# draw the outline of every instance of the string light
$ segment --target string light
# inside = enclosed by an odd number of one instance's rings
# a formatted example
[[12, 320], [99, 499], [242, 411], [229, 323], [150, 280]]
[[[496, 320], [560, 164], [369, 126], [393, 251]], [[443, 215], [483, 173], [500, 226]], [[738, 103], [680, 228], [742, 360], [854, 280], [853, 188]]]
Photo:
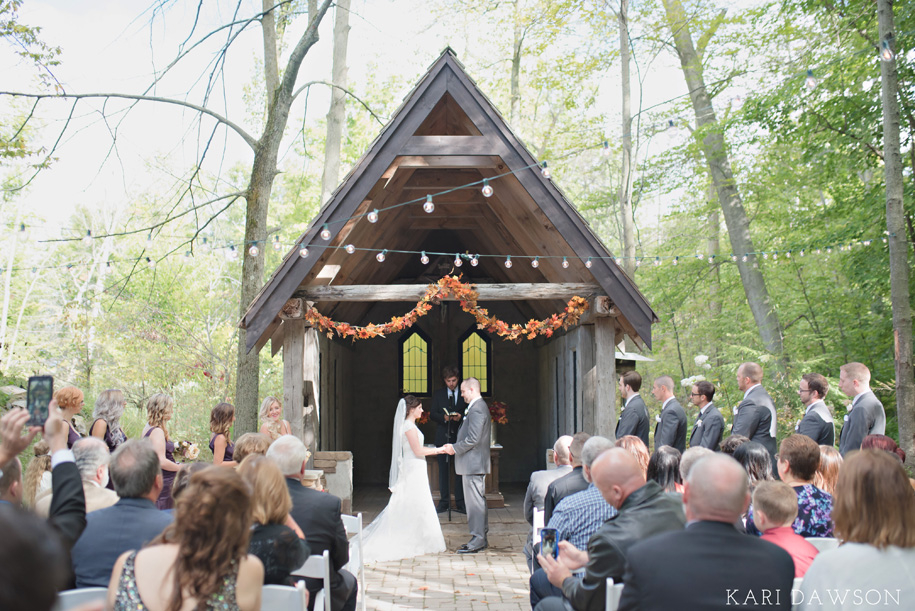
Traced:
[[621, 265], [622, 264], [622, 260], [620, 257], [616, 257], [614, 260], [617, 265]]
[[309, 250], [304, 242], [300, 245], [299, 254], [300, 258], [307, 258], [309, 254]]
[[636, 267], [640, 267], [642, 263], [642, 261], [640, 258], [636, 257]]
[[209, 252], [211, 248], [209, 244], [208, 245], [208, 240], [206, 236], [202, 237], [201, 245], [201, 249], [204, 253], [208, 253]]
[[425, 251], [424, 250], [421, 254], [420, 260], [423, 265], [428, 265], [430, 260]]
[[570, 265], [566, 257], [563, 257], [562, 262], [561, 264], [563, 269], [568, 269]]
[[423, 209], [426, 213], [430, 214], [434, 212], [435, 206], [433, 202], [431, 194], [427, 194], [426, 199], [423, 205]]
[[456, 253], [455, 256], [454, 263], [455, 267], [461, 267], [463, 263], [461, 257], [459, 253]]
[[535, 268], [539, 268], [539, 257], [534, 257], [534, 258], [531, 262], [531, 267], [537, 269]]
[[279, 235], [275, 235], [277, 236], [274, 236], [273, 248], [275, 251], [279, 251], [282, 249], [282, 245], [279, 239]]
[[[189, 258], [192, 256], [192, 252], [190, 250], [186, 250], [184, 256], [185, 258]], [[110, 262], [108, 262], [108, 266], [110, 267]]]
[[153, 236], [152, 231], [150, 231], [147, 237], [147, 242], [151, 242], [153, 238]]
[[602, 146], [601, 153], [605, 156], [610, 156], [611, 152], [611, 151], [608, 140], [604, 140], [602, 144]]
[[541, 173], [544, 178], [549, 179], [551, 178], [551, 172], [547, 166], [547, 161], [543, 161], [541, 165]]
[[470, 262], [471, 266], [475, 267], [479, 265], [479, 254], [473, 256], [470, 260]]
[[252, 257], [256, 257], [260, 254], [260, 250], [256, 243], [253, 243], [248, 250], [248, 254]]
[[82, 243], [87, 246], [91, 245], [92, 239], [92, 235], [91, 230], [87, 230], [86, 234], [82, 239]]
[[656, 257], [653, 264], [655, 265], [653, 266], [660, 266], [661, 264], [661, 262], [660, 257]]
[[324, 240], [326, 241], [330, 240], [331, 236], [331, 232], [330, 231], [327, 223], [325, 223], [320, 233], [320, 237]]
[[737, 256], [733, 254], [732, 254], [730, 258], [731, 258], [732, 262], [736, 262], [737, 260]]
[[511, 255], [508, 255], [504, 263], [505, 267], [509, 269], [512, 267]]
[[371, 223], [376, 223], [378, 220], [378, 210], [376, 209], [367, 214], [367, 220]]
[[235, 261], [238, 257], [238, 252], [235, 247], [234, 245], [230, 245], [227, 255], [229, 259]]
[[879, 57], [882, 61], [889, 62], [894, 59], [894, 54], [891, 48], [888, 40], [883, 40], [881, 44], [881, 48]]
[[589, 269], [592, 267], [592, 260], [589, 256], [585, 263], [585, 267]]
[[742, 262], [747, 262], [748, 260], [748, 255], [744, 254], [741, 259], [742, 259]]
[[812, 89], [816, 87], [817, 81], [815, 77], [812, 69], [808, 69], [806, 73], [805, 85], [808, 89]]
[[151, 257], [146, 257], [145, 259], [147, 263], [147, 266], [151, 269], [155, 268], [155, 261], [150, 258]]
[[21, 223], [20, 226], [20, 232], [23, 233], [26, 231], [26, 225], [23, 223]]
[[488, 198], [492, 196], [494, 191], [492, 187], [489, 183], [488, 179], [483, 179], [483, 186], [481, 190], [483, 196]]
[[385, 261], [386, 257], [387, 250], [386, 249], [379, 252], [376, 256], [376, 260], [380, 263]]
[[347, 254], [352, 254], [354, 253], [356, 249], [354, 245], [350, 243], [345, 246], [345, 250]]
[[679, 264], [679, 256], [675, 256], [673, 261], [673, 265], [676, 266]]

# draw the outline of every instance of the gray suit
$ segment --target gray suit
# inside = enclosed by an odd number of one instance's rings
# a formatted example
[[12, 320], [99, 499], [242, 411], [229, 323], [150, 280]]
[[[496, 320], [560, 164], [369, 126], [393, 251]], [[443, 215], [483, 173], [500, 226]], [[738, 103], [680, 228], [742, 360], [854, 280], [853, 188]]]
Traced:
[[534, 508], [544, 510], [544, 502], [548, 487], [555, 480], [569, 473], [572, 469], [571, 465], [563, 465], [551, 470], [546, 470], [536, 471], [531, 474], [530, 481], [524, 500], [524, 509], [525, 517], [529, 524], [533, 525], [533, 512]]
[[860, 449], [864, 437], [871, 434], [885, 434], [886, 422], [885, 410], [882, 404], [872, 391], [867, 391], [854, 401], [845, 418], [845, 422], [840, 432], [839, 452], [844, 456], [850, 451]]
[[463, 484], [471, 541], [467, 544], [471, 547], [481, 547], [487, 545], [488, 517], [485, 494], [485, 476], [491, 470], [490, 455], [491, 418], [487, 404], [482, 398], [478, 398], [468, 408], [457, 434], [457, 440], [453, 445], [455, 456], [455, 473], [463, 476]]
[[734, 417], [731, 431], [731, 435], [738, 434], [743, 435], [754, 441], [761, 443], [770, 452], [773, 468], [773, 474], [777, 474], [775, 454], [776, 454], [776, 411], [772, 399], [761, 385], [756, 385], [747, 393], [745, 398], [738, 406], [737, 413]]
[[796, 433], [808, 436], [819, 445], [835, 446], [835, 433], [833, 417], [828, 407], [821, 399], [810, 404], [805, 411], [805, 415], [795, 428]]

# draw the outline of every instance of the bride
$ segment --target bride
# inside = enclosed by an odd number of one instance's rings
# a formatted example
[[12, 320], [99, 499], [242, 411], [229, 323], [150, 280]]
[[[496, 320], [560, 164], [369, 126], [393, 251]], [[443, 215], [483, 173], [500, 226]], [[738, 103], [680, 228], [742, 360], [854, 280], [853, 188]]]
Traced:
[[364, 562], [389, 561], [445, 551], [446, 546], [428, 482], [425, 456], [445, 453], [443, 448], [425, 448], [423, 434], [414, 423], [422, 412], [422, 404], [412, 394], [399, 401], [394, 421], [392, 456], [389, 484], [392, 495], [386, 507], [365, 529], [363, 534]]

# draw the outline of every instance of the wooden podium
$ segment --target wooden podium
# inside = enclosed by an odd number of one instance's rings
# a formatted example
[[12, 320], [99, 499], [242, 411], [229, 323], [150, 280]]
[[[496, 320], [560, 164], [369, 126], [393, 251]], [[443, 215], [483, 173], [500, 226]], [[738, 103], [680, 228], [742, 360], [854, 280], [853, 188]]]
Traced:
[[[491, 450], [491, 472], [485, 477], [485, 487], [487, 508], [503, 508], [505, 505], [503, 496], [499, 490], [499, 457], [502, 449], [502, 445], [492, 445]], [[433, 499], [437, 504], [440, 498], [439, 481], [439, 470], [438, 455], [427, 456], [427, 472]], [[454, 504], [454, 475], [452, 471], [451, 478], [451, 500]], [[453, 465], [454, 456], [450, 457]]]

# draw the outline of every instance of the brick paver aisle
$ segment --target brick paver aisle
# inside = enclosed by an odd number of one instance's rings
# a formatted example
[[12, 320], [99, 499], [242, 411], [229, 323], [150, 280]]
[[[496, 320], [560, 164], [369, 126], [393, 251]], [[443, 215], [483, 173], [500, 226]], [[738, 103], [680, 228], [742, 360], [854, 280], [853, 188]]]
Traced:
[[[376, 563], [366, 567], [366, 608], [387, 611], [406, 609], [434, 609], [438, 611], [472, 611], [483, 609], [494, 611], [518, 611], [530, 609], [528, 590], [529, 571], [525, 565], [522, 549], [529, 527], [523, 516], [523, 490], [509, 488], [505, 491], [506, 507], [502, 509], [491, 509], [489, 513], [489, 549], [477, 554], [460, 555], [453, 552], [469, 539], [465, 516], [453, 512], [450, 524], [446, 514], [439, 514], [448, 548], [447, 552], [398, 561]], [[354, 500], [354, 512], [362, 512], [366, 525], [387, 503], [387, 488], [357, 489]]]

